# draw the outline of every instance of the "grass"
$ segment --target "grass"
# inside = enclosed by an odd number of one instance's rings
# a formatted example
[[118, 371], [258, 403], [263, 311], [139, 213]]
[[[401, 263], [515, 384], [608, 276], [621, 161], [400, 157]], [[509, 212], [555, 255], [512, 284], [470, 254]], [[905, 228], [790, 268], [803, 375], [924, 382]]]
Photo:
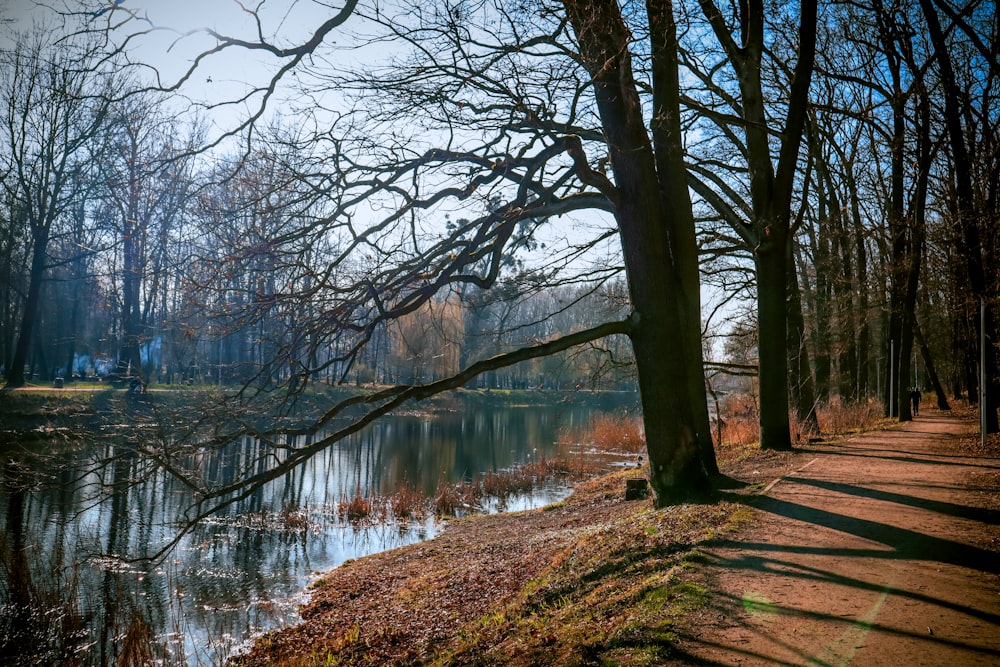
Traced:
[[624, 453], [638, 453], [644, 449], [645, 443], [642, 416], [633, 414], [599, 413], [592, 417], [588, 424], [581, 428], [573, 428], [565, 430], [560, 434], [559, 441], [563, 446], [578, 442], [599, 450]]
[[427, 662], [434, 665], [529, 665], [548, 664], [571, 665], [654, 665], [669, 657], [680, 619], [705, 602], [707, 590], [683, 576], [702, 557], [695, 544], [730, 532], [750, 519], [747, 508], [727, 503], [712, 505], [684, 505], [657, 512], [644, 505], [636, 511], [624, 513], [618, 521], [588, 532], [566, 547], [542, 574], [528, 583], [513, 601], [466, 625], [449, 647]]
[[820, 404], [817, 408], [817, 416], [824, 434], [838, 436], [885, 427], [891, 422], [884, 416], [884, 409], [881, 403], [876, 401], [864, 401], [848, 402], [832, 401], [827, 403]]
[[[733, 394], [727, 397], [720, 409], [721, 428], [717, 422], [715, 434], [716, 452], [720, 463], [742, 460], [756, 451], [759, 440], [759, 413], [756, 404], [746, 395]], [[890, 422], [884, 418], [882, 404], [876, 401], [842, 402], [838, 399], [816, 405], [816, 414], [824, 436], [840, 436], [885, 427]], [[800, 440], [804, 430], [797, 421], [795, 414], [790, 412], [790, 426], [793, 440]]]
[[[369, 559], [335, 570], [320, 586], [318, 615], [307, 609], [308, 623], [294, 639], [277, 632], [259, 642], [260, 653], [235, 659], [233, 665], [279, 664], [300, 666], [384, 664], [389, 665], [656, 665], [670, 657], [684, 619], [708, 600], [709, 592], [689, 575], [704, 558], [700, 544], [728, 534], [750, 521], [750, 510], [738, 503], [690, 504], [656, 511], [649, 502], [620, 503], [620, 490], [631, 472], [623, 469], [579, 484], [573, 496], [556, 508], [567, 518], [554, 523], [555, 534], [533, 532], [531, 520], [517, 524], [522, 529], [506, 534], [515, 523], [502, 517], [475, 517], [455, 523], [459, 534], [448, 540]], [[533, 574], [521, 580], [517, 575], [519, 556], [507, 561], [515, 570], [497, 572], [492, 561], [498, 550], [519, 552], [536, 539], [556, 541], [540, 554]], [[506, 596], [493, 583], [510, 575], [521, 582]], [[464, 620], [439, 629], [434, 619], [445, 619], [455, 612]], [[571, 517], [584, 519], [577, 530], [558, 527]], [[454, 605], [461, 600], [479, 610], [467, 616]], [[429, 560], [413, 560], [402, 554], [421, 551]], [[507, 527], [499, 533], [489, 527], [495, 519]], [[386, 608], [398, 608], [402, 613], [382, 615]], [[365, 591], [353, 608], [354, 591]], [[431, 635], [420, 632], [425, 620]]]

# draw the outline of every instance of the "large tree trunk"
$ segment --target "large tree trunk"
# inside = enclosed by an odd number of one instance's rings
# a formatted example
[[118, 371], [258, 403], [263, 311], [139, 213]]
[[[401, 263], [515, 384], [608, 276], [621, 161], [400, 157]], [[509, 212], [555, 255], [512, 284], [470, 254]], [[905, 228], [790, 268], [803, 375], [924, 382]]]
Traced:
[[785, 236], [786, 226], [775, 225], [768, 253], [761, 249], [755, 255], [757, 283], [758, 337], [760, 401], [760, 443], [762, 448], [780, 450], [791, 449], [786, 341], [787, 329], [787, 285], [786, 246], [788, 242]]
[[685, 330], [684, 356], [695, 434], [703, 464], [709, 475], [718, 475], [719, 471], [712, 440], [702, 348], [700, 278], [694, 217], [688, 186], [688, 176], [685, 163], [680, 110], [680, 82], [679, 78], [676, 28], [671, 0], [647, 0], [653, 62], [652, 75], [654, 89], [651, 128], [655, 161], [660, 183], [660, 196], [668, 224], [667, 234], [678, 279], [678, 295], [680, 324]]
[[[612, 193], [630, 291], [637, 324], [631, 336], [635, 353], [643, 411], [652, 486], [660, 506], [692, 495], [708, 487], [708, 476], [697, 437], [711, 438], [709, 431], [699, 435], [692, 406], [689, 347], [691, 339], [690, 306], [682, 292], [688, 281], [681, 277], [675, 257], [689, 251], [684, 240], [670, 237], [673, 227], [663, 192], [677, 198], [674, 179], [658, 171], [631, 68], [631, 58], [628, 48], [631, 38], [615, 0], [589, 0], [581, 2], [565, 1], [567, 13], [579, 41], [582, 59], [593, 79], [596, 100], [608, 146], [610, 161], [616, 183]], [[672, 12], [668, 2], [649, 16], [654, 30], [665, 30], [663, 11]], [[681, 179], [679, 180], [686, 195], [686, 179]], [[669, 151], [660, 157], [676, 159]], [[701, 390], [701, 400], [707, 404], [705, 391]]]

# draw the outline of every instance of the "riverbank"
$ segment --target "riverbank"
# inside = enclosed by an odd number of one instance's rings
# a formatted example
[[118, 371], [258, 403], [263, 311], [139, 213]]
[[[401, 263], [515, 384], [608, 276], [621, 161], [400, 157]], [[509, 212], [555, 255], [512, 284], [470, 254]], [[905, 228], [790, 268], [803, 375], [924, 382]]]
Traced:
[[[958, 552], [981, 556], [968, 562], [952, 559], [947, 566], [965, 568], [951, 591], [922, 590], [917, 594], [900, 593], [901, 605], [923, 599], [926, 615], [940, 612], [933, 600], [959, 598], [977, 585], [1000, 593], [995, 570], [981, 571], [987, 555], [997, 553], [996, 506], [1000, 479], [996, 439], [988, 451], [977, 451], [970, 434], [971, 420], [939, 412], [934, 426], [926, 419], [843, 441], [812, 442], [793, 453], [740, 452], [724, 468], [732, 486], [706, 502], [655, 510], [649, 500], [624, 501], [625, 480], [635, 471], [622, 471], [580, 485], [567, 501], [541, 511], [456, 520], [435, 540], [355, 561], [335, 569], [315, 584], [301, 624], [263, 636], [232, 665], [443, 665], [728, 664], [737, 658], [745, 664], [773, 664], [774, 659], [802, 663], [823, 654], [822, 638], [839, 636], [843, 624], [853, 628], [855, 608], [862, 627], [878, 627], [878, 618], [865, 616], [872, 590], [888, 598], [894, 589], [859, 583], [837, 592], [851, 601], [823, 614], [829, 593], [801, 583], [800, 574], [814, 571], [812, 562], [771, 573], [768, 591], [754, 593], [754, 584], [765, 572], [744, 567], [728, 578], [718, 563], [720, 549], [758, 547], [757, 563], [796, 530], [809, 544], [792, 552], [832, 557], [837, 562], [838, 582], [864, 581], [881, 570], [878, 564], [854, 557], [847, 547], [857, 537], [886, 544], [871, 549], [908, 549], [893, 526], [877, 523], [893, 513], [846, 520], [816, 513], [809, 505], [824, 486], [787, 484], [805, 471], [867, 479], [882, 466], [902, 465], [893, 452], [942, 474], [941, 487], [959, 490], [974, 484], [975, 494], [958, 500], [926, 498], [917, 478], [908, 475], [912, 487], [854, 492], [943, 515], [934, 525], [943, 535], [928, 536], [913, 529], [915, 544], [955, 544]], [[978, 646], [974, 624], [998, 638], [1000, 610], [967, 610], [957, 604], [951, 606], [956, 638], [928, 644], [926, 638], [947, 630], [933, 620], [907, 618], [912, 640], [901, 648], [912, 657], [934, 648], [941, 665], [974, 655], [996, 659], [997, 648]], [[806, 622], [774, 622], [784, 616], [813, 623], [807, 647], [787, 629]], [[948, 535], [949, 529], [969, 531], [957, 518], [973, 518], [983, 523], [972, 545], [968, 534]], [[845, 506], [841, 488], [827, 489], [833, 507]], [[775, 485], [781, 486], [783, 514], [775, 518]], [[881, 634], [899, 639], [901, 631], [888, 626]], [[920, 550], [908, 550], [906, 558], [921, 558]], [[868, 474], [858, 474], [859, 455]], [[925, 558], [946, 557], [941, 549]]]
[[[198, 388], [153, 392], [139, 400], [122, 391], [76, 392], [64, 403], [65, 390], [20, 390], [0, 394], [0, 399], [16, 399], [21, 422], [36, 422], [45, 436], [14, 439], [4, 451], [4, 484], [0, 491], [0, 561], [0, 568], [29, 575], [0, 590], [0, 607], [12, 613], [0, 614], [0, 664], [52, 664], [58, 655], [106, 656], [113, 663], [127, 665], [127, 648], [140, 645], [158, 660], [178, 665], [219, 665], [249, 636], [297, 619], [296, 609], [316, 571], [435, 535], [440, 526], [434, 514], [534, 507], [558, 501], [569, 492], [563, 479], [542, 480], [550, 469], [562, 476], [576, 468], [556, 466], [568, 451], [571, 464], [586, 465], [605, 452], [565, 435], [607, 413], [581, 404], [479, 408], [388, 415], [361, 431], [318, 450], [311, 458], [196, 524], [188, 523], [196, 498], [191, 485], [209, 489], [272, 465], [282, 447], [246, 438], [213, 442], [185, 435], [204, 433], [225, 416], [225, 407], [200, 406]], [[91, 420], [96, 420], [89, 430], [65, 431]], [[77, 623], [65, 635], [60, 618]], [[621, 454], [613, 462], [635, 459]], [[308, 445], [307, 436], [293, 442]]]
[[689, 610], [699, 605], [706, 591], [687, 576], [701, 559], [700, 545], [736, 531], [752, 518], [746, 500], [763, 488], [765, 481], [794, 468], [799, 455], [738, 448], [726, 452], [729, 496], [655, 511], [650, 499], [624, 501], [626, 480], [639, 474], [635, 469], [616, 472], [578, 485], [568, 500], [538, 511], [455, 519], [435, 540], [358, 560], [334, 569], [315, 583], [301, 624], [261, 637], [250, 653], [232, 661], [240, 667], [268, 665], [539, 664], [588, 664], [604, 659], [623, 664], [649, 664], [668, 654], [677, 628]]

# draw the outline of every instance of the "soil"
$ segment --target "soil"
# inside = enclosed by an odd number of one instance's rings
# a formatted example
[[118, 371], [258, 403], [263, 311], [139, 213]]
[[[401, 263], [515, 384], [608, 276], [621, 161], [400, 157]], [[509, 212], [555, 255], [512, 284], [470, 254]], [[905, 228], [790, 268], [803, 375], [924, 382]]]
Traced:
[[[623, 502], [624, 477], [618, 475], [584, 484], [569, 502], [547, 510], [456, 521], [432, 541], [341, 565], [318, 584], [300, 625], [264, 636], [237, 665], [379, 664], [752, 665], [1000, 665], [1000, 463], [997, 439], [985, 451], [977, 446], [976, 422], [966, 416], [930, 410], [913, 421], [836, 442], [810, 442], [787, 454], [757, 454], [724, 470], [735, 484], [712, 503], [654, 512], [648, 501]], [[648, 581], [669, 567], [700, 593], [697, 605], [675, 604], [667, 623], [629, 615], [628, 624], [607, 630], [649, 597], [650, 586], [612, 610], [580, 609], [574, 618], [602, 618], [602, 626], [575, 632], [552, 624], [556, 611], [565, 619], [572, 604], [584, 609], [593, 599], [562, 590], [555, 602], [531, 603], [540, 582], [557, 570], [565, 582], [568, 565], [588, 546], [609, 554], [606, 562], [576, 579], [580, 587], [594, 586], [595, 578], [617, 572], [614, 585], [621, 588], [636, 571]], [[676, 546], [698, 556], [693, 569], [668, 558]], [[547, 625], [525, 635], [526, 617], [544, 613]], [[622, 650], [625, 629], [641, 640]], [[672, 544], [654, 544], [657, 535], [669, 535]], [[493, 636], [482, 637], [495, 616]], [[630, 562], [615, 569], [629, 550]]]
[[710, 603], [694, 613], [677, 645], [683, 657], [673, 664], [730, 665], [946, 666], [1000, 665], [1000, 460], [977, 450], [976, 422], [935, 411], [929, 411], [893, 430], [869, 433], [832, 445], [815, 445], [798, 452], [807, 458], [799, 469], [778, 479], [755, 504], [759, 511], [754, 524], [737, 537], [704, 549], [710, 565], [698, 574], [713, 592]]

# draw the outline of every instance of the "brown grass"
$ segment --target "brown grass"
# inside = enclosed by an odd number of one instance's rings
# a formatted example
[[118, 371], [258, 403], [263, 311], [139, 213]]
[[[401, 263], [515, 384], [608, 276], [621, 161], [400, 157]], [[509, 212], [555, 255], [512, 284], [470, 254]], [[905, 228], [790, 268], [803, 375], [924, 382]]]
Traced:
[[[714, 435], [719, 462], [739, 460], [759, 442], [759, 411], [755, 403], [746, 395], [728, 395], [721, 406], [721, 442], [719, 436], [719, 424], [715, 423], [716, 431]], [[824, 435], [840, 436], [885, 426], [882, 404], [874, 400], [842, 403], [838, 399], [817, 405], [817, 418]], [[795, 441], [805, 432], [791, 411], [790, 416], [790, 427]]]
[[547, 481], [559, 478], [569, 478], [578, 479], [591, 476], [606, 471], [607, 467], [596, 455], [582, 451], [570, 451], [570, 446], [563, 443], [555, 457], [542, 456], [535, 460], [509, 469], [488, 471], [475, 477], [471, 480], [449, 483], [442, 476], [439, 480], [431, 505], [436, 516], [458, 516], [482, 511], [488, 500], [497, 500], [501, 506], [514, 495], [529, 493]]
[[301, 531], [309, 528], [309, 507], [297, 508], [291, 505], [286, 505], [279, 514], [279, 522], [285, 529], [293, 531]]
[[439, 479], [433, 500], [433, 509], [436, 516], [455, 516], [466, 509], [469, 505], [467, 496], [462, 484], [457, 484], [449, 483], [442, 474]]
[[844, 435], [860, 431], [871, 430], [885, 425], [884, 409], [881, 403], [873, 400], [844, 403], [835, 400], [817, 407], [817, 416], [821, 427], [824, 434], [835, 435]]
[[338, 516], [342, 521], [345, 520], [352, 523], [360, 523], [370, 518], [372, 514], [372, 503], [361, 495], [359, 485], [353, 498], [343, 500], [338, 506]]
[[388, 506], [389, 514], [398, 522], [405, 522], [410, 520], [423, 518], [426, 514], [427, 498], [410, 483], [406, 482], [388, 499]]
[[125, 632], [121, 649], [115, 661], [115, 667], [144, 667], [153, 663], [153, 638], [148, 626], [142, 618], [136, 615]]
[[566, 430], [560, 433], [559, 442], [564, 445], [572, 443], [586, 443], [607, 451], [636, 453], [645, 448], [645, 441], [643, 424], [641, 415], [603, 413], [594, 416], [586, 427]]
[[618, 415], [608, 414], [602, 414], [592, 418], [590, 437], [591, 441], [598, 447], [609, 450], [627, 452], [637, 452], [645, 447], [645, 438], [642, 417], [629, 414]]

